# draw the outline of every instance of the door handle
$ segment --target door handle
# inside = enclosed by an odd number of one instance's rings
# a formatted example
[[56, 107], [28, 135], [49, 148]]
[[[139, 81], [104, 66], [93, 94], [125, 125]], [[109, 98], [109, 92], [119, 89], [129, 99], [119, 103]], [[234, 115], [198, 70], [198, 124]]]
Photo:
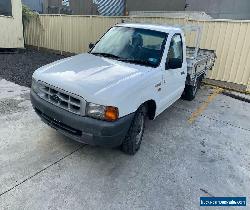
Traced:
[[181, 75], [185, 75], [185, 72], [183, 71], [182, 70]]

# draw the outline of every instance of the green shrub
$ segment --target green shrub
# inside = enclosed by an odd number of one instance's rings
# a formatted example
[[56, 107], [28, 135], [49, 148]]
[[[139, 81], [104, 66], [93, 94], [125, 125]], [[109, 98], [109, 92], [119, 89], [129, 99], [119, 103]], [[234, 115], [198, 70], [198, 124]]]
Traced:
[[24, 29], [31, 20], [32, 19], [33, 19], [38, 23], [40, 24], [39, 14], [33, 11], [28, 7], [26, 5], [22, 5], [22, 18]]

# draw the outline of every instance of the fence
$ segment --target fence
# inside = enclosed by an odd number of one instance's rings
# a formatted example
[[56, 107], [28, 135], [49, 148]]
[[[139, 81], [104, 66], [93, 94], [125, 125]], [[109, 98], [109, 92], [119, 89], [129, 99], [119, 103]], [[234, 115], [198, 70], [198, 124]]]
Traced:
[[[246, 86], [248, 91], [250, 88], [250, 36], [250, 21], [242, 21], [210, 20], [201, 20], [203, 21], [182, 19], [158, 17], [133, 17], [131, 21], [140, 22], [166, 24], [186, 24], [201, 25], [203, 28], [201, 43], [201, 48], [210, 49], [215, 50], [218, 58], [215, 67], [208, 77], [211, 79], [229, 82]], [[97, 41], [106, 30], [117, 23], [127, 19], [127, 17], [111, 17], [89, 16], [78, 16], [40, 15], [41, 24], [32, 20], [26, 28], [25, 34], [26, 44], [29, 45], [56, 50], [62, 52], [78, 53], [88, 51], [88, 43]], [[186, 42], [190, 43], [192, 38], [188, 37]]]

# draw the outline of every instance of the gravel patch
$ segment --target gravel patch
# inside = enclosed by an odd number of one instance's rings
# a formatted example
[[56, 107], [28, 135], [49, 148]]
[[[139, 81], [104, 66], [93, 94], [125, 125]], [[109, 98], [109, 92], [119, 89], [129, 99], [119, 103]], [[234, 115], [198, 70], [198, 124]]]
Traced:
[[66, 56], [54, 54], [46, 52], [42, 52], [30, 49], [28, 49], [21, 52], [14, 54], [0, 54], [0, 78], [3, 78], [9, 81], [13, 82], [22, 86], [30, 87], [31, 85], [31, 80], [33, 72], [40, 67], [55, 61], [66, 57]]

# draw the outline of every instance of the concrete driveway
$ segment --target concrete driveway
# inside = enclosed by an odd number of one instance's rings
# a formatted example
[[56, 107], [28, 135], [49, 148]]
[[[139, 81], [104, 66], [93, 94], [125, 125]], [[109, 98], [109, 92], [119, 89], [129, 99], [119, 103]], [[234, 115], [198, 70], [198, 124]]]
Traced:
[[203, 87], [196, 99], [192, 102], [180, 100], [162, 114], [154, 121], [148, 121], [143, 143], [140, 151], [134, 156], [128, 156], [115, 149], [108, 149], [86, 146], [70, 140], [42, 123], [32, 109], [29, 99], [29, 89], [0, 79], [0, 209], [154, 209], [187, 210], [200, 209], [199, 202], [200, 196], [244, 196], [250, 198], [250, 104], [221, 94], [208, 87]]

